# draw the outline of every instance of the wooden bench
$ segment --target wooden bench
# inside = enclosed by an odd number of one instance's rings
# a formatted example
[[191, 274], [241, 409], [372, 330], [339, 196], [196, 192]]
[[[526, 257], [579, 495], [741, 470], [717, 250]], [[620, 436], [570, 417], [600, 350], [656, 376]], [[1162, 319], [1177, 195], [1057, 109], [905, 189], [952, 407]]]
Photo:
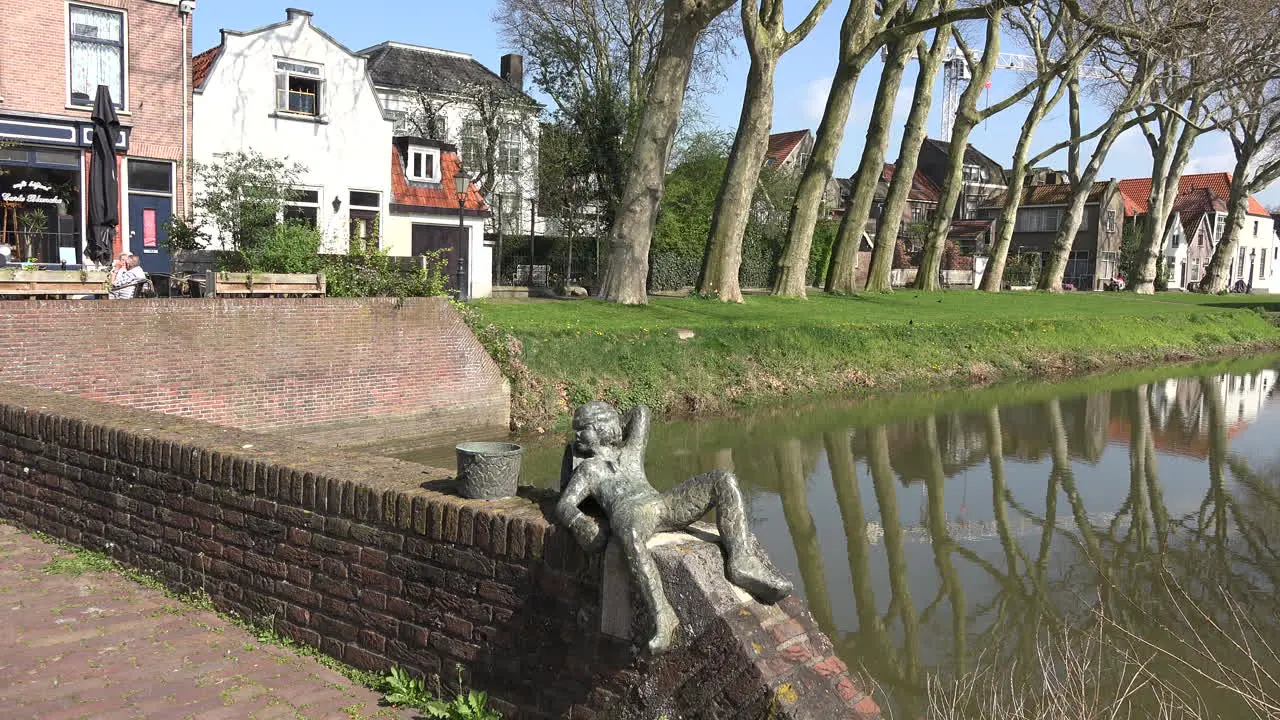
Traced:
[[326, 296], [326, 280], [324, 274], [280, 274], [258, 273], [236, 273], [209, 271], [205, 276], [204, 297], [300, 296]]
[[105, 271], [71, 270], [25, 270], [14, 268], [0, 268], [0, 297], [60, 296], [83, 295], [106, 295], [108, 291], [109, 273]]

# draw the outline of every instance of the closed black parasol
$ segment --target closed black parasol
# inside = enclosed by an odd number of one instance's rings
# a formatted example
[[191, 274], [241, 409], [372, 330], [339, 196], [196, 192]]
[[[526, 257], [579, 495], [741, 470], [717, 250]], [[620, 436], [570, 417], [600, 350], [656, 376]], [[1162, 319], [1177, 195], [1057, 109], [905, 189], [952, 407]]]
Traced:
[[101, 264], [111, 261], [113, 242], [119, 221], [119, 187], [115, 144], [119, 133], [120, 123], [107, 86], [99, 85], [91, 118], [93, 125], [92, 149], [88, 190], [88, 224], [90, 236], [87, 245], [87, 254], [89, 259]]

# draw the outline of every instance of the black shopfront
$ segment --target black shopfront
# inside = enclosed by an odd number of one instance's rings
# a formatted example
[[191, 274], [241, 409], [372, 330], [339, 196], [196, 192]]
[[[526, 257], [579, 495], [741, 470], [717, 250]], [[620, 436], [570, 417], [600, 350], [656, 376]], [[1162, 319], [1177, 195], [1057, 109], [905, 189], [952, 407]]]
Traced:
[[[43, 266], [78, 265], [83, 262], [84, 206], [87, 151], [91, 146], [93, 129], [89, 120], [0, 112], [0, 262], [17, 263], [33, 262]], [[115, 145], [121, 154], [127, 151], [130, 129], [123, 127]]]

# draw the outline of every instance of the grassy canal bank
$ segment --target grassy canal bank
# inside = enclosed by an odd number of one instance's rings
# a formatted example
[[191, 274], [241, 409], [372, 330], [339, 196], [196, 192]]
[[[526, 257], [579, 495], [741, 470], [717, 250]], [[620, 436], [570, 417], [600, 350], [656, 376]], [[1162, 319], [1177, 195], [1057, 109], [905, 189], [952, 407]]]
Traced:
[[648, 307], [629, 307], [589, 300], [482, 301], [468, 306], [468, 320], [513, 383], [513, 421], [522, 428], [551, 428], [564, 421], [572, 405], [601, 397], [624, 406], [642, 402], [670, 414], [719, 412], [730, 406], [811, 393], [870, 393], [977, 385], [1019, 378], [1056, 378], [1121, 367], [1280, 349], [1279, 297], [1165, 294], [1147, 298], [1126, 293], [1004, 293], [900, 291], [892, 294], [813, 296], [806, 301], [761, 296], [749, 297], [744, 306], [697, 298], [652, 298]]

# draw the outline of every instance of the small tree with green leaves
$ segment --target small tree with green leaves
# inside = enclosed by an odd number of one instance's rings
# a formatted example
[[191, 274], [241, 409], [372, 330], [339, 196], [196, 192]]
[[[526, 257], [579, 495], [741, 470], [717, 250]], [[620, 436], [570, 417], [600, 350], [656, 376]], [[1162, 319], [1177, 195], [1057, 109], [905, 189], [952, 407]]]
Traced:
[[247, 251], [272, 237], [286, 204], [294, 195], [299, 176], [306, 170], [300, 163], [265, 156], [253, 150], [226, 153], [211, 163], [195, 163], [193, 168], [197, 186], [203, 188], [194, 199], [195, 217], [213, 227], [216, 235], [234, 251]]

